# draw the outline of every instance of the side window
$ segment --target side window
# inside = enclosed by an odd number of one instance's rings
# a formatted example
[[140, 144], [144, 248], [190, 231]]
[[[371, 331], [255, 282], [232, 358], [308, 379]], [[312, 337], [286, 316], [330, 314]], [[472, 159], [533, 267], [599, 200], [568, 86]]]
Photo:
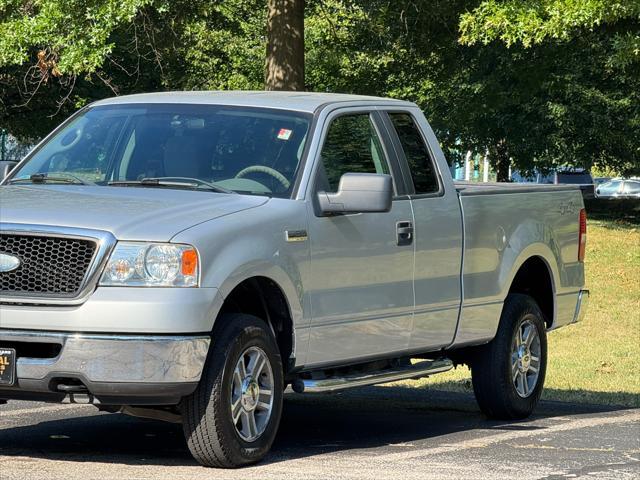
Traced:
[[390, 113], [389, 116], [398, 136], [408, 163], [413, 180], [416, 194], [423, 194], [434, 193], [439, 190], [439, 186], [435, 168], [421, 134], [411, 115], [407, 113]]
[[331, 192], [337, 191], [341, 176], [346, 173], [368, 173], [389, 174], [390, 170], [379, 137], [368, 113], [338, 116], [330, 125], [321, 153], [321, 159], [322, 163], [318, 173], [319, 179], [318, 189]]
[[623, 192], [623, 193], [632, 194], [639, 194], [640, 192], [640, 182], [630, 182], [628, 181], [624, 183]]
[[609, 182], [603, 184], [597, 188], [598, 192], [603, 193], [610, 194], [617, 193], [619, 190], [621, 186], [622, 182], [620, 181], [614, 181], [616, 180]]

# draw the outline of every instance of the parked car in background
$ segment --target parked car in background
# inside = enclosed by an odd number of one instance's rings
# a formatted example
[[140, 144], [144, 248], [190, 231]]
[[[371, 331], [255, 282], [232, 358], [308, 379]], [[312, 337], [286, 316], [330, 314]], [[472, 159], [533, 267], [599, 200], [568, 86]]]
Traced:
[[596, 190], [596, 194], [597, 198], [615, 199], [636, 198], [640, 199], [640, 179], [614, 179], [610, 181], [599, 185]]
[[596, 189], [598, 186], [611, 181], [612, 179], [612, 177], [595, 177], [593, 180], [593, 182]]
[[556, 184], [566, 184], [579, 185], [584, 199], [590, 199], [595, 197], [594, 190], [594, 180], [588, 170], [577, 168], [574, 169], [564, 168], [552, 171], [546, 174], [536, 170], [532, 175], [524, 175], [518, 171], [512, 172], [511, 179], [517, 183]]
[[593, 184], [593, 179], [591, 175], [588, 171], [581, 169], [574, 170], [568, 170], [560, 171], [556, 172], [554, 184], [578, 184], [582, 185]]
[[594, 183], [592, 176], [588, 171], [581, 169], [574, 170], [568, 170], [556, 172], [554, 184], [570, 184], [579, 185], [584, 199], [591, 199], [595, 198]]

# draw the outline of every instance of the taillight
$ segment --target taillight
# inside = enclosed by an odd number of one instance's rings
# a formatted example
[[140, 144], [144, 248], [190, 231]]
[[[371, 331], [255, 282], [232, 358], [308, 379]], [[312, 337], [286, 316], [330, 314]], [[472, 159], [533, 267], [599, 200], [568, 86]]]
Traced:
[[578, 262], [584, 262], [586, 249], [587, 218], [586, 210], [581, 208], [579, 216], [579, 241]]

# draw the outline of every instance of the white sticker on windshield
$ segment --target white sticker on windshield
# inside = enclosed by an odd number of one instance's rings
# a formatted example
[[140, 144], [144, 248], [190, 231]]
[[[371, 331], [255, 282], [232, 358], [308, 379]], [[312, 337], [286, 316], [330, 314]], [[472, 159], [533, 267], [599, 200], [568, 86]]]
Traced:
[[278, 133], [277, 138], [281, 140], [289, 140], [291, 136], [292, 132], [292, 130], [283, 128], [281, 128]]

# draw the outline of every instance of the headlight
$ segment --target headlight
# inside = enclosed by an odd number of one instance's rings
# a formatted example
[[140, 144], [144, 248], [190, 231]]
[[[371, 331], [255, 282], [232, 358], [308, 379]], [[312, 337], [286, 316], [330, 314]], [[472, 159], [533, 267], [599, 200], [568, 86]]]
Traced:
[[109, 258], [100, 281], [99, 286], [154, 286], [197, 287], [199, 280], [199, 263], [198, 254], [194, 247], [188, 245], [156, 243], [119, 242]]

